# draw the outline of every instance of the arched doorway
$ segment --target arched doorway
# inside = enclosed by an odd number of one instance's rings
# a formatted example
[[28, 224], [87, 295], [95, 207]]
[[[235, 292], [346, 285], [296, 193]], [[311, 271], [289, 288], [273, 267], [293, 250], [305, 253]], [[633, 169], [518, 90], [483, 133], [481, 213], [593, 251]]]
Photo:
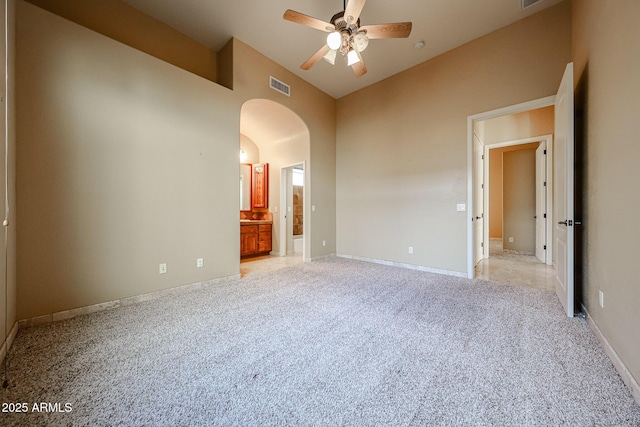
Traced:
[[[306, 124], [295, 112], [276, 102], [265, 99], [253, 99], [244, 103], [241, 110], [240, 127], [240, 149], [246, 156], [245, 163], [269, 163], [268, 182], [269, 200], [268, 213], [273, 222], [272, 255], [284, 256], [298, 254], [305, 260], [310, 259], [310, 193], [310, 175], [306, 169], [310, 159], [310, 134]], [[302, 186], [297, 181], [295, 187], [302, 187], [302, 190], [290, 191], [294, 183], [290, 181], [293, 170], [297, 176], [302, 173]], [[295, 207], [293, 202], [294, 195], [302, 199]], [[296, 232], [295, 249], [293, 239], [293, 232]]]

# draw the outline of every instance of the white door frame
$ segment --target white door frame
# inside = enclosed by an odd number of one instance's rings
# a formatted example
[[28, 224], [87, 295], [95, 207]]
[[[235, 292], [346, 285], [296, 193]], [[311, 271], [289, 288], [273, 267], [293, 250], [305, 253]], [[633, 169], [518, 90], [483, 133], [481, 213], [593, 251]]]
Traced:
[[474, 278], [475, 274], [474, 257], [474, 238], [472, 216], [474, 212], [473, 201], [474, 182], [473, 165], [473, 136], [474, 122], [486, 120], [500, 116], [518, 113], [549, 106], [555, 105], [556, 96], [550, 96], [486, 112], [473, 115], [467, 117], [467, 177], [468, 177], [467, 190], [467, 278]]
[[[473, 206], [472, 219], [474, 226], [474, 235], [482, 234], [481, 242], [475, 241], [474, 256], [474, 266], [478, 264], [480, 261], [488, 256], [488, 241], [485, 237], [488, 229], [486, 221], [488, 217], [485, 215], [487, 204], [485, 203], [486, 195], [485, 191], [488, 187], [483, 185], [486, 181], [487, 174], [485, 168], [489, 164], [485, 161], [486, 157], [486, 148], [483, 142], [478, 136], [474, 134], [474, 164], [475, 168], [474, 172], [476, 180], [479, 180], [483, 184], [479, 185], [476, 181], [474, 185], [474, 199], [479, 205]], [[476, 209], [479, 206], [483, 206], [481, 212]]]
[[287, 222], [285, 218], [287, 214], [287, 187], [288, 183], [287, 176], [287, 170], [293, 168], [302, 168], [304, 173], [303, 209], [303, 237], [304, 241], [303, 248], [303, 260], [309, 260], [307, 256], [307, 248], [310, 247], [308, 243], [310, 240], [310, 230], [309, 221], [310, 217], [308, 208], [309, 204], [309, 174], [307, 170], [306, 162], [304, 160], [281, 167], [280, 194], [280, 211], [279, 215], [280, 229], [280, 235], [279, 256], [287, 256]]
[[[484, 205], [485, 225], [489, 223], [491, 213], [489, 208], [490, 180], [490, 150], [505, 147], [526, 144], [534, 142], [541, 142], [547, 151], [546, 180], [547, 184], [546, 201], [547, 205], [546, 240], [547, 250], [545, 256], [545, 264], [552, 265], [553, 254], [552, 247], [553, 227], [551, 226], [552, 222], [553, 204], [553, 192], [551, 191], [553, 179], [553, 134], [546, 135], [485, 145], [485, 172], [484, 181], [485, 185], [484, 198]], [[487, 225], [484, 231], [484, 242], [490, 242], [490, 231]], [[488, 251], [485, 251], [485, 258], [488, 258]]]

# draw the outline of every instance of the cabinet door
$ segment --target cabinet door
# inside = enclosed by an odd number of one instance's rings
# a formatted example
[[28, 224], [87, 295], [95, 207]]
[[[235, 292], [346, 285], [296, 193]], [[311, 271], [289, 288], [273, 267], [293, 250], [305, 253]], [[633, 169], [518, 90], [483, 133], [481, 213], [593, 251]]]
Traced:
[[263, 164], [259, 164], [253, 165], [253, 195], [253, 209], [264, 209], [268, 208], [268, 162]]
[[272, 249], [272, 225], [259, 225], [258, 242], [258, 252], [270, 252]]
[[251, 255], [257, 253], [258, 249], [258, 241], [257, 234], [242, 234], [241, 237], [241, 256]]
[[258, 227], [255, 225], [243, 225], [240, 227], [241, 235], [241, 242], [240, 240], [241, 248], [241, 256], [251, 255], [258, 252]]

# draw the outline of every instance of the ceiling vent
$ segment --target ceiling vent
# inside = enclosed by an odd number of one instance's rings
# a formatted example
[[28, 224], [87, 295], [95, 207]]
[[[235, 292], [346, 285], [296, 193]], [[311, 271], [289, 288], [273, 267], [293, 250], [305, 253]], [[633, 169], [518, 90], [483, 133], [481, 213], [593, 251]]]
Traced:
[[290, 86], [272, 76], [270, 76], [270, 87], [275, 90], [287, 96], [290, 96]]
[[543, 0], [521, 0], [521, 6], [522, 10], [524, 10], [542, 1]]

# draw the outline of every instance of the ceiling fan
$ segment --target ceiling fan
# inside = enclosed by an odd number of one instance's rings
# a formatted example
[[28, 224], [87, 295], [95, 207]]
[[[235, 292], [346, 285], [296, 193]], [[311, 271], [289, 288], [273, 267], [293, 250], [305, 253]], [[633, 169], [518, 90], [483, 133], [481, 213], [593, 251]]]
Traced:
[[300, 66], [304, 70], [308, 70], [322, 58], [333, 64], [338, 52], [347, 59], [347, 64], [352, 67], [357, 78], [363, 75], [367, 72], [361, 53], [367, 48], [370, 39], [403, 38], [409, 37], [412, 27], [412, 22], [391, 23], [360, 26], [360, 14], [367, 0], [344, 0], [344, 10], [335, 14], [328, 23], [324, 21], [289, 9], [284, 13], [283, 19], [329, 33], [327, 37], [327, 43]]

